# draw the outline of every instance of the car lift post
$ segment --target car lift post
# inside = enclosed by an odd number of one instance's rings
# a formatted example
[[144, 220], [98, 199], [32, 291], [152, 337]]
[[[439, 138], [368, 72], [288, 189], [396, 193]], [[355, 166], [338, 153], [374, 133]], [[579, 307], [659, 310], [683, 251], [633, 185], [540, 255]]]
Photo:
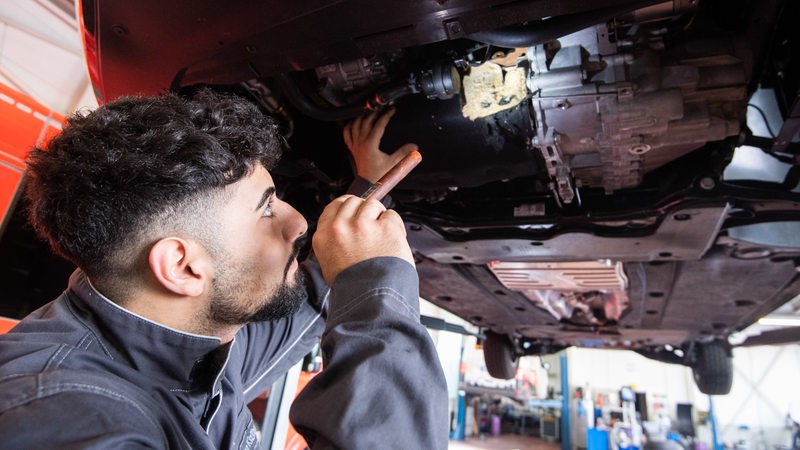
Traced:
[[570, 394], [568, 374], [568, 368], [566, 351], [562, 351], [559, 359], [560, 361], [560, 374], [562, 399], [561, 418], [561, 450], [572, 450], [571, 445], [570, 416]]
[[[464, 340], [462, 339], [459, 360], [458, 394], [455, 415], [455, 423], [450, 434], [450, 439], [461, 441], [465, 441], [466, 411], [466, 394], [464, 389], [462, 389], [465, 374], [463, 362], [464, 352]], [[486, 337], [481, 333], [477, 333], [467, 330], [464, 326], [447, 322], [442, 319], [421, 314], [420, 319], [421, 324], [429, 329], [452, 332], [464, 336], [474, 336], [481, 340]]]
[[713, 398], [710, 394], [708, 397], [709, 405], [709, 419], [711, 427], [712, 436], [713, 450], [723, 450], [724, 446], [719, 442], [717, 428], [717, 423], [714, 410], [713, 402]]

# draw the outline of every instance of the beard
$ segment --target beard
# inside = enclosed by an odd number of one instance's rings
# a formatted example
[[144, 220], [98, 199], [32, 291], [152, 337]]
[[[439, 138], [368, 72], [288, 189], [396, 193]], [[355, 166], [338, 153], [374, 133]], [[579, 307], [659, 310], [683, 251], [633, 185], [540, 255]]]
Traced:
[[275, 320], [290, 316], [298, 311], [302, 303], [307, 297], [307, 293], [305, 289], [305, 274], [301, 270], [297, 270], [293, 285], [288, 284], [285, 280], [279, 287], [258, 310], [246, 317], [246, 320], [239, 323], [245, 323], [269, 321]]
[[[300, 243], [296, 243], [295, 248], [284, 270], [283, 282], [272, 290], [264, 287], [259, 275], [248, 269], [244, 263], [232, 264], [233, 258], [227, 258], [228, 265], [217, 265], [224, 268], [215, 279], [212, 285], [212, 295], [208, 316], [209, 322], [221, 325], [242, 325], [254, 322], [272, 321], [290, 316], [299, 310], [300, 306], [308, 297], [305, 286], [306, 275], [299, 267], [291, 283], [287, 276], [289, 268], [299, 252]], [[242, 299], [242, 295], [253, 295], [257, 298]]]

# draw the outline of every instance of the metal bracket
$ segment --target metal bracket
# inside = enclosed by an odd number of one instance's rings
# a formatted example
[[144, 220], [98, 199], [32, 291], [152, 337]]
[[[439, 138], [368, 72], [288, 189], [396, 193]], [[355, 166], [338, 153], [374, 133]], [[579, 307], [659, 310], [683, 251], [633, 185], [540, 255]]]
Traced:
[[532, 140], [533, 147], [539, 151], [544, 159], [549, 175], [551, 179], [550, 188], [556, 196], [557, 201], [561, 204], [570, 204], [576, 199], [576, 190], [569, 165], [565, 161], [559, 146], [560, 139], [557, 132], [550, 129], [546, 133], [543, 139], [535, 136]]

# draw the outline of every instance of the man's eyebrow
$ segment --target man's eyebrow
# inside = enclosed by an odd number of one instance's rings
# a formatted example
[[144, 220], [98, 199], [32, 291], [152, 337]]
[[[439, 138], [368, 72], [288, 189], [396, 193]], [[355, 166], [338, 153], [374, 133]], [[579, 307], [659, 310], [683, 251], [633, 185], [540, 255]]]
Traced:
[[263, 207], [267, 202], [269, 198], [273, 196], [275, 193], [275, 187], [273, 186], [269, 186], [264, 192], [258, 204], [255, 209], [255, 211], [257, 211]]

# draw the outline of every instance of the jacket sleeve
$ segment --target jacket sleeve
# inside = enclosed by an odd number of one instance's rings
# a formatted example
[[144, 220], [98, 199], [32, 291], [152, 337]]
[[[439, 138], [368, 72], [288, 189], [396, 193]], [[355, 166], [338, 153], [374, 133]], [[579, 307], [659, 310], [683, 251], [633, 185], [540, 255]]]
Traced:
[[324, 327], [327, 305], [328, 290], [315, 259], [311, 258], [302, 265], [307, 281], [306, 288], [308, 296], [296, 313], [284, 319], [250, 324], [243, 328], [236, 336], [237, 350], [243, 353], [239, 359], [244, 362], [241, 368], [245, 400], [249, 402], [271, 386], [274, 381], [305, 356], [318, 343]]
[[323, 371], [310, 381], [294, 402], [290, 414], [291, 421], [313, 449], [347, 448], [352, 449], [397, 448], [442, 449], [447, 448], [448, 428], [447, 388], [436, 351], [427, 331], [419, 322], [418, 276], [412, 265], [398, 258], [384, 257], [361, 262], [343, 271], [336, 279], [331, 289], [329, 318], [322, 339]]
[[113, 381], [107, 374], [97, 372], [75, 371], [50, 371], [32, 375], [23, 375], [0, 382], [0, 447], [12, 449], [37, 449], [44, 448], [73, 449], [92, 448], [115, 449], [140, 449], [189, 448], [189, 445], [180, 445], [180, 436], [166, 436], [156, 403], [143, 394], [133, 395], [131, 389]]

